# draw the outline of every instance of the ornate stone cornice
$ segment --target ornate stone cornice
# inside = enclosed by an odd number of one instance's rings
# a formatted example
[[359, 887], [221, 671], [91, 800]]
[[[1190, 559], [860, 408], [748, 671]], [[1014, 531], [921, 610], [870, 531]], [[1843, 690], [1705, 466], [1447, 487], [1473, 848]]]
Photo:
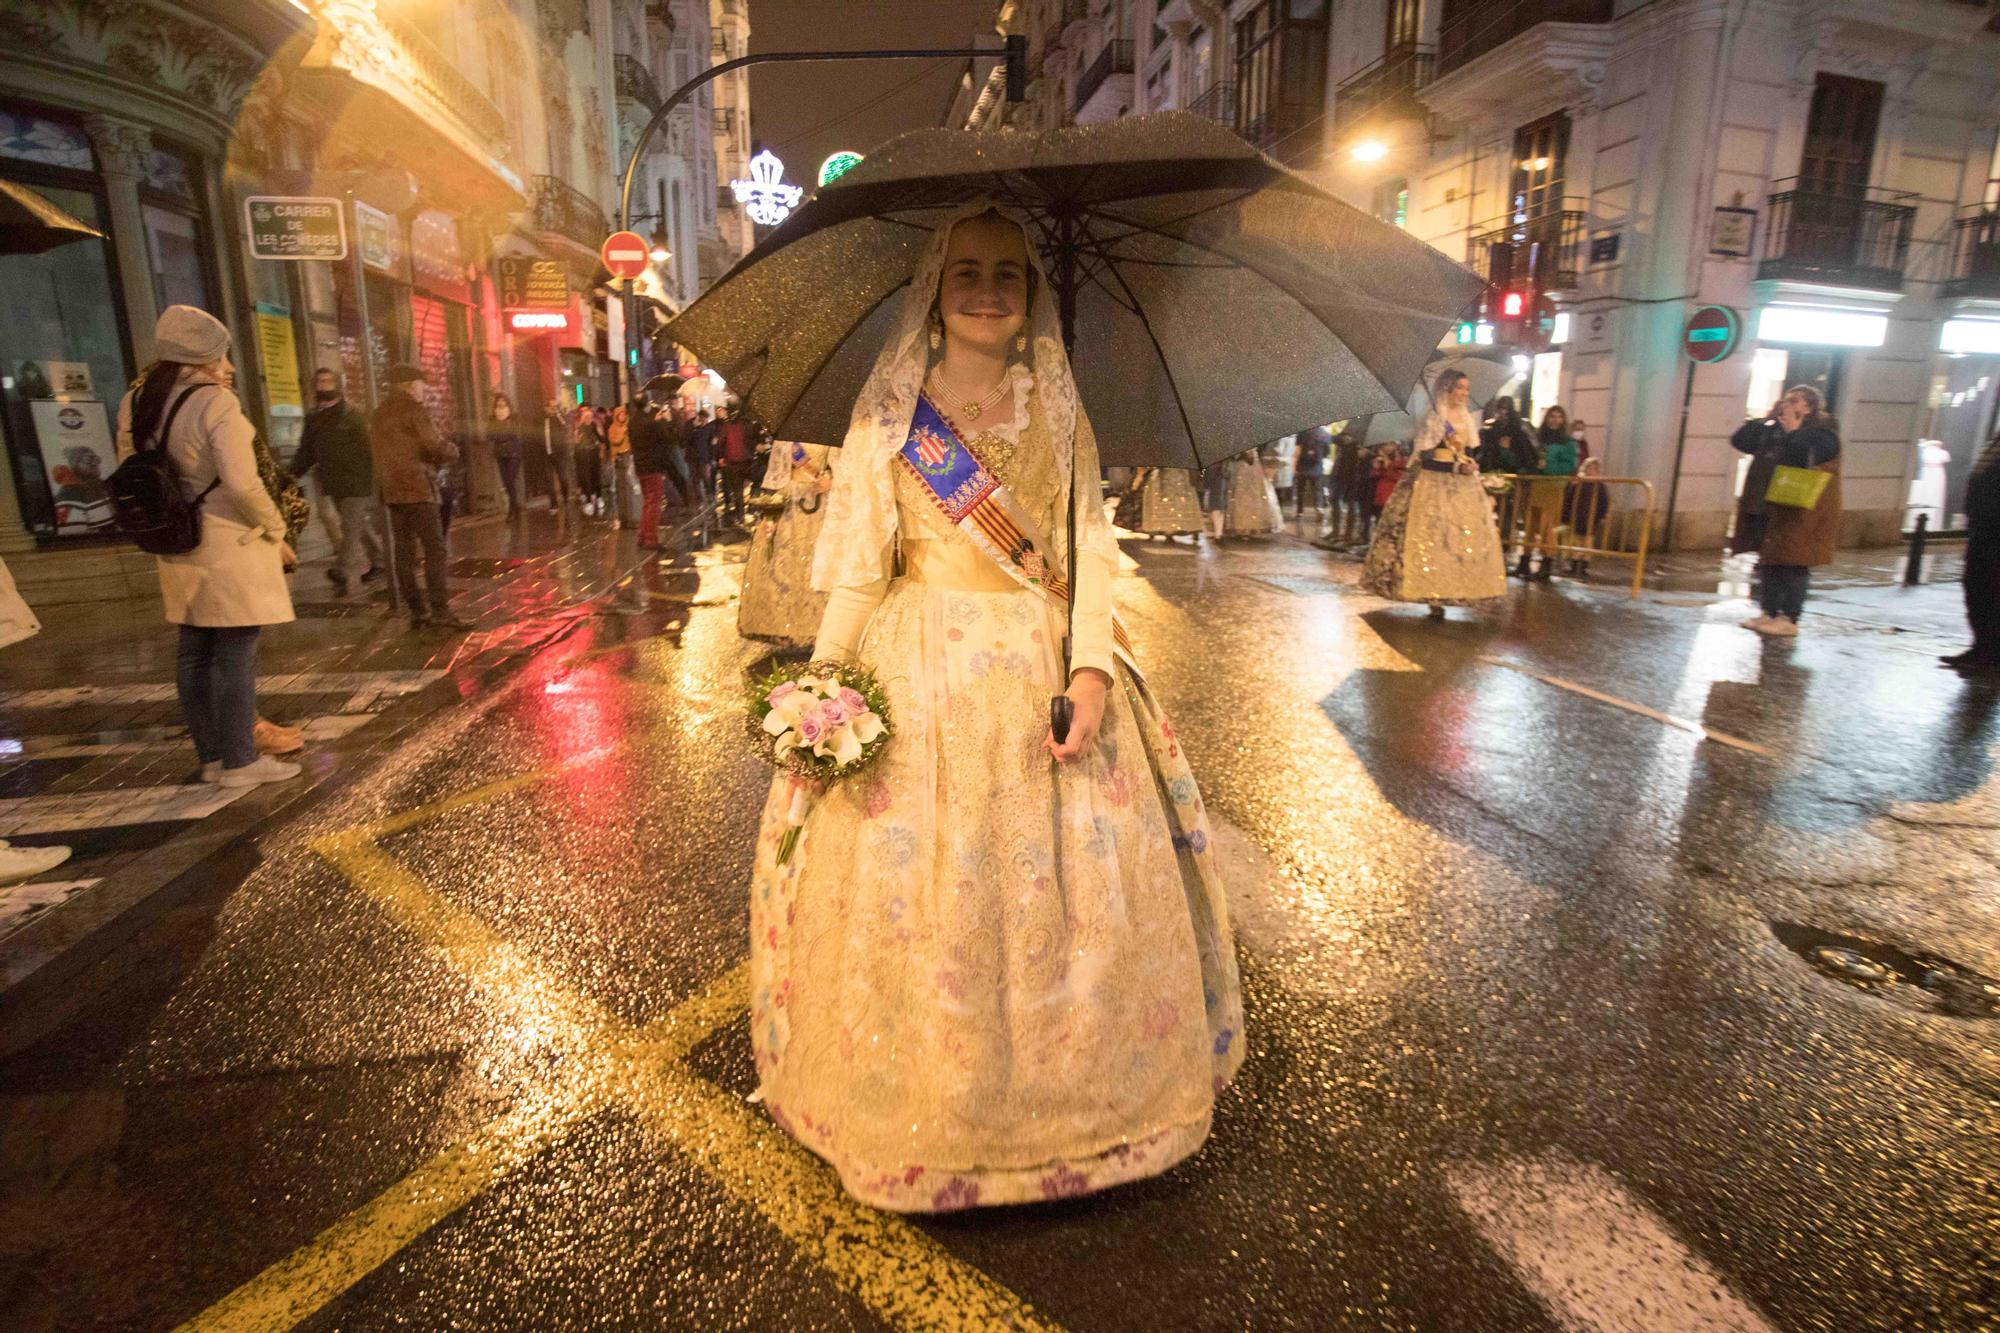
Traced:
[[288, 38], [310, 30], [312, 20], [282, 0], [241, 0], [197, 8], [161, 0], [9, 0], [0, 7], [0, 65], [15, 58], [78, 68], [101, 80], [107, 77], [151, 99], [170, 98], [224, 123], [234, 119], [259, 72]]
[[1488, 124], [1520, 125], [1567, 106], [1581, 112], [1592, 108], [1613, 46], [1612, 25], [1547, 22], [1541, 24], [1437, 79], [1416, 96], [1440, 117], [1476, 128]]
[[144, 177], [153, 147], [151, 132], [145, 127], [104, 115], [93, 115], [84, 117], [84, 128], [90, 138], [102, 171], [108, 176]]

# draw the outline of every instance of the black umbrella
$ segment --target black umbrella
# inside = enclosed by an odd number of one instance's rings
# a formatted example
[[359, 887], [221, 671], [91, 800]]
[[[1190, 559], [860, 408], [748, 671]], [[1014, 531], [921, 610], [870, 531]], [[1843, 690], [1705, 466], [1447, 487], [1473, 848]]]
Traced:
[[0, 254], [38, 253], [66, 243], [89, 238], [103, 239], [102, 233], [69, 214], [30, 188], [8, 180], [0, 180]]
[[893, 140], [823, 189], [669, 326], [668, 335], [720, 370], [749, 411], [781, 437], [838, 445], [925, 241], [940, 220], [969, 201], [987, 197], [1025, 213], [1054, 285], [1079, 389], [1106, 465], [1202, 466], [1315, 424], [1400, 408], [1443, 334], [1483, 287], [1478, 277], [1423, 243], [1340, 202], [1210, 121], [1179, 112], [1043, 132], [917, 131]]

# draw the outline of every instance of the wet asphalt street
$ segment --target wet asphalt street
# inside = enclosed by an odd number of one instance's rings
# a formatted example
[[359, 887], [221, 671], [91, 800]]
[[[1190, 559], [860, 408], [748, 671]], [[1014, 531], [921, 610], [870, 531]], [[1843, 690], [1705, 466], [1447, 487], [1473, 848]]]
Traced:
[[1119, 603], [1218, 820], [1245, 975], [1250, 1056], [1201, 1155], [1162, 1179], [1062, 1204], [903, 1221], [857, 1207], [754, 1106], [742, 983], [750, 844], [768, 775], [741, 742], [739, 672], [768, 650], [738, 639], [727, 556], [660, 565], [493, 684], [429, 715], [394, 752], [209, 867], [206, 881], [99, 970], [59, 1023], [1, 1066], [0, 1323], [8, 1328], [843, 1329], [1989, 1330], [2000, 1327], [2000, 1027], [1980, 978], [2000, 977], [2000, 697], [1935, 668], [1935, 642], [1837, 618], [1776, 644], [1734, 627], [1747, 608], [1562, 586], [1517, 588], [1504, 612], [1438, 623], [1353, 592], [1354, 564], [1290, 542], [1196, 550], [1130, 541]]

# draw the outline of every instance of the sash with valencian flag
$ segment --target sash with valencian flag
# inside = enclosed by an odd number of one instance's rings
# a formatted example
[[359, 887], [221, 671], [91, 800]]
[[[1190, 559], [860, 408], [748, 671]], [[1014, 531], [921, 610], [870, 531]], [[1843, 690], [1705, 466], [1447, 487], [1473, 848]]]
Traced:
[[[1070, 589], [1058, 564], [1043, 553], [1049, 548], [1011, 491], [982, 463], [925, 394], [919, 394], [908, 438], [897, 455], [932, 497], [946, 517], [972, 544], [1023, 586], [1046, 594], [1061, 610], [1067, 607]], [[1128, 636], [1113, 614], [1114, 651], [1136, 675], [1138, 670]]]

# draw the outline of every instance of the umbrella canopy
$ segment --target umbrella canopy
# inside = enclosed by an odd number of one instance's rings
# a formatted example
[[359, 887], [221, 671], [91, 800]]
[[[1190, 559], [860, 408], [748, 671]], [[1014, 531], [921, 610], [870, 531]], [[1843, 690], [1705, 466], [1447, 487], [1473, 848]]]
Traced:
[[1518, 376], [1511, 366], [1511, 358], [1496, 358], [1474, 354], [1442, 356], [1426, 367], [1421, 380], [1411, 392], [1403, 410], [1375, 414], [1368, 422], [1362, 438], [1365, 445], [1413, 440], [1431, 399], [1429, 386], [1435, 384], [1438, 375], [1447, 370], [1457, 370], [1467, 374], [1470, 406], [1476, 412], [1481, 411]]
[[38, 253], [73, 241], [91, 238], [102, 239], [102, 234], [55, 205], [32, 189], [11, 181], [0, 180], [0, 254]]
[[722, 371], [749, 411], [782, 438], [838, 444], [930, 232], [957, 207], [986, 198], [1024, 214], [1056, 289], [1079, 389], [1106, 465], [1201, 466], [1325, 421], [1399, 409], [1443, 333], [1480, 291], [1481, 280], [1431, 247], [1334, 199], [1218, 125], [1184, 113], [1162, 113], [1093, 126], [992, 134], [924, 129], [892, 140], [821, 191], [668, 327], [668, 335]]

